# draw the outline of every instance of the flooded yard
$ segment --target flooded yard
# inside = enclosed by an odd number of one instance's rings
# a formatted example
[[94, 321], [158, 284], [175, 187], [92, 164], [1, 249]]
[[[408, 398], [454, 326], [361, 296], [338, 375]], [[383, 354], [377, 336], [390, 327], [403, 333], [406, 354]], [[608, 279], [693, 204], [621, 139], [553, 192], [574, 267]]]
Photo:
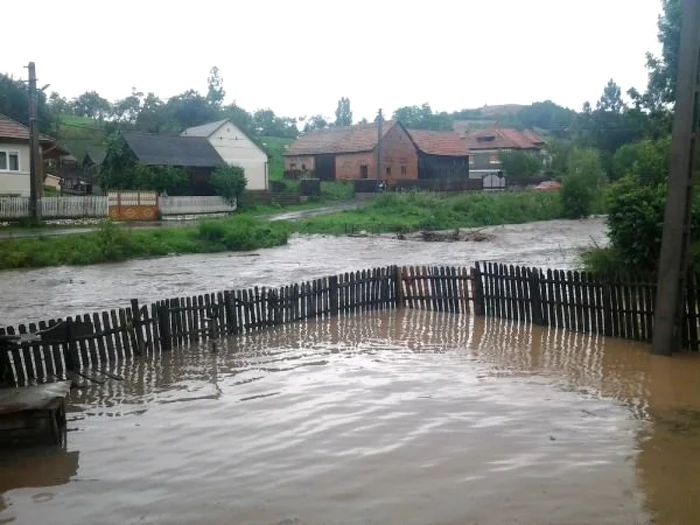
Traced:
[[13, 325], [102, 310], [109, 307], [128, 305], [131, 297], [146, 302], [177, 296], [185, 296], [227, 289], [255, 286], [279, 286], [334, 274], [387, 265], [470, 265], [477, 261], [485, 261], [566, 269], [578, 265], [579, 250], [594, 243], [607, 244], [604, 220], [597, 218], [579, 221], [554, 221], [484, 228], [480, 231], [492, 234], [491, 240], [483, 242], [440, 242], [404, 241], [388, 237], [351, 238], [347, 237], [301, 236], [293, 238], [288, 246], [251, 253], [233, 253], [190, 255], [80, 267], [64, 267], [0, 272], [0, 325]]
[[686, 356], [671, 359], [654, 357], [644, 345], [467, 316], [405, 310], [297, 324], [222, 342], [216, 352], [196, 346], [123, 366], [124, 380], [72, 392], [67, 451], [0, 451], [0, 523], [103, 524], [143, 523], [192, 524], [524, 524], [697, 523], [700, 519], [700, 489], [695, 481], [700, 467], [700, 360]]

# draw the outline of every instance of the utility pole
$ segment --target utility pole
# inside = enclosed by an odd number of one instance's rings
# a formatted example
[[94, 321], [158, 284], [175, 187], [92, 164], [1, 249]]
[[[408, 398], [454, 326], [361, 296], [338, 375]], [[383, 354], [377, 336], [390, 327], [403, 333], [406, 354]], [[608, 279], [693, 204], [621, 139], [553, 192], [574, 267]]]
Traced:
[[29, 107], [30, 151], [30, 197], [29, 206], [30, 216], [33, 222], [38, 224], [41, 219], [41, 212], [39, 203], [39, 199], [42, 184], [41, 177], [38, 130], [38, 98], [36, 72], [34, 62], [30, 62], [28, 66]]
[[700, 53], [700, 0], [683, 0], [680, 50], [676, 91], [676, 101], [672, 137], [669, 179], [659, 268], [652, 348], [654, 354], [669, 356], [680, 349], [681, 324], [683, 313], [689, 252], [690, 218], [692, 199], [694, 159], [698, 116], [698, 76]]
[[376, 173], [376, 177], [377, 181], [380, 181], [383, 173], [382, 168], [382, 150], [383, 128], [383, 118], [382, 109], [379, 109], [376, 121], [377, 121], [378, 138], [377, 141], [377, 150]]

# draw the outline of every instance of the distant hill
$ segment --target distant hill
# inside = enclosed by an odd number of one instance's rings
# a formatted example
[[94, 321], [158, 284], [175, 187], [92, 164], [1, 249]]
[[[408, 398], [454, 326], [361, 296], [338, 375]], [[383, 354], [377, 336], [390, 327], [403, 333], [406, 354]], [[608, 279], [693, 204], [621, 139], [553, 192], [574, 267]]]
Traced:
[[486, 106], [480, 108], [457, 111], [451, 114], [455, 131], [462, 132], [482, 129], [495, 126], [504, 127], [511, 127], [517, 129], [533, 129], [543, 133], [558, 136], [567, 136], [576, 120], [577, 116], [576, 112], [558, 105], [548, 100], [541, 102], [537, 102], [530, 105], [510, 104]]

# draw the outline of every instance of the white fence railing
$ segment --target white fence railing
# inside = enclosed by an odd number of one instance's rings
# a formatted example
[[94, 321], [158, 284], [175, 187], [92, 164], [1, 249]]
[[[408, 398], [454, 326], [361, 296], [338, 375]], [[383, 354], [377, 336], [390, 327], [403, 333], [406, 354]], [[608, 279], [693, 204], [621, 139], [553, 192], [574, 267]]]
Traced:
[[[101, 218], [109, 216], [110, 197], [98, 196], [67, 196], [63, 197], [45, 197], [39, 200], [42, 217], [47, 219], [62, 218]], [[183, 197], [162, 197], [157, 199], [159, 210], [162, 215], [187, 215], [234, 212], [237, 206], [218, 196], [185, 196]], [[29, 197], [0, 197], [0, 220], [7, 219], [17, 219], [29, 216]], [[124, 206], [132, 201], [122, 201], [120, 205]]]
[[218, 196], [185, 196], [181, 197], [160, 197], [159, 202], [159, 209], [162, 215], [187, 215], [232, 212], [236, 210], [237, 206]]
[[[108, 217], [108, 201], [106, 197], [96, 196], [68, 196], [66, 197], [44, 197], [38, 201], [42, 217], [51, 218], [69, 218]], [[29, 197], [8, 197], [0, 199], [0, 219], [11, 219], [29, 217]]]

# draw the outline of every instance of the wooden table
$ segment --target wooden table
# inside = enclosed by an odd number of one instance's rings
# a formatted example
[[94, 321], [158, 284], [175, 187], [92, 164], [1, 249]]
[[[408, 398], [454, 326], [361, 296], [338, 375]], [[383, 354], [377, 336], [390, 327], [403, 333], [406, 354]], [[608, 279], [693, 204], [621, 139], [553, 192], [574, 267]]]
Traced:
[[71, 381], [58, 382], [19, 388], [0, 388], [0, 440], [31, 439], [42, 435], [50, 437], [52, 443], [61, 444], [63, 440], [63, 433], [66, 427], [65, 400], [70, 391]]

